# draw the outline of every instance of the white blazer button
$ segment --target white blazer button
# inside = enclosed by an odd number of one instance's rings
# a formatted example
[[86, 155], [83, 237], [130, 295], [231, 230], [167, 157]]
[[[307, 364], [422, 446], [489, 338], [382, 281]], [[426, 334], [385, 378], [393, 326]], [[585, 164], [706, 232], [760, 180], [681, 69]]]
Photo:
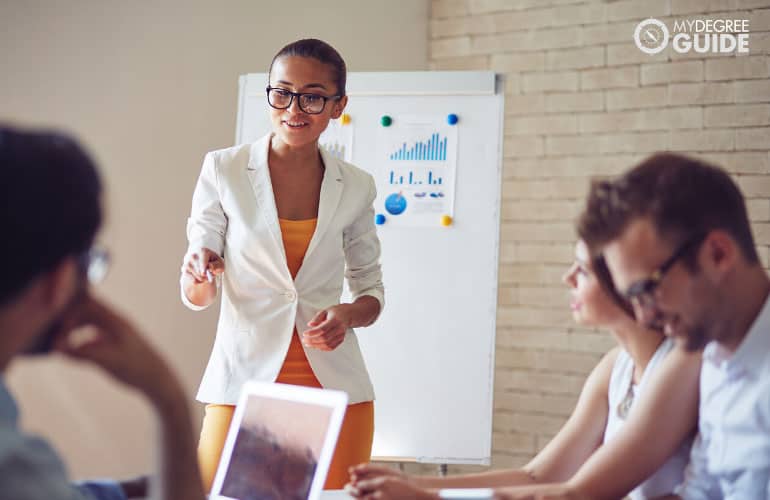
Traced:
[[288, 300], [293, 302], [297, 298], [295, 293], [292, 291], [286, 291], [284, 295]]

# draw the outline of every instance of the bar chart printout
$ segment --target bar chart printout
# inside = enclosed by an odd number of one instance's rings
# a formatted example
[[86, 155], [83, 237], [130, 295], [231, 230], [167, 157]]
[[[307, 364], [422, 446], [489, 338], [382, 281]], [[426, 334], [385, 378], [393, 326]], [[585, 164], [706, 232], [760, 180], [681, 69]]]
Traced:
[[319, 139], [320, 145], [328, 152], [332, 155], [347, 162], [352, 162], [353, 144], [353, 134], [354, 128], [353, 123], [343, 125], [338, 118], [337, 120], [331, 120], [328, 125], [326, 130], [322, 133]]
[[409, 146], [405, 141], [401, 148], [391, 154], [389, 160], [396, 160], [434, 161], [446, 161], [447, 157], [447, 137], [441, 137], [439, 133], [434, 133], [428, 141], [415, 143]]
[[391, 126], [381, 127], [378, 143], [380, 163], [377, 181], [378, 197], [376, 211], [386, 216], [389, 225], [404, 226], [437, 227], [442, 215], [453, 216], [458, 127], [445, 125], [444, 116], [395, 116]]

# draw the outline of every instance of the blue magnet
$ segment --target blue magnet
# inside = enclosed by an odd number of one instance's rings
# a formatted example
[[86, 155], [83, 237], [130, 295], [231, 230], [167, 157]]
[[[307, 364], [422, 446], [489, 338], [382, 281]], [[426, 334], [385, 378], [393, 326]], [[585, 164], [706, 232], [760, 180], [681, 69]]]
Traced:
[[453, 113], [447, 116], [447, 121], [449, 125], [456, 125], [459, 119], [457, 115]]
[[385, 223], [386, 219], [385, 215], [381, 214], [377, 214], [375, 218], [375, 224], [378, 225], [382, 225]]

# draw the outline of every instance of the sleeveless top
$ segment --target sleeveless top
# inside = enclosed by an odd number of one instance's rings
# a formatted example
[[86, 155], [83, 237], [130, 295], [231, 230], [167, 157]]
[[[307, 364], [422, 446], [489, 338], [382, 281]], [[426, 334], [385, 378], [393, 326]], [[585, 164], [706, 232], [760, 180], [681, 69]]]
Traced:
[[[621, 349], [614, 364], [610, 380], [608, 393], [609, 413], [604, 438], [605, 443], [611, 440], [622, 428], [625, 422], [618, 414], [618, 408], [625, 400], [630, 388], [633, 393], [633, 401], [630, 411], [633, 412], [633, 402], [637, 401], [642, 393], [648, 380], [666, 356], [674, 348], [674, 341], [666, 336], [648, 363], [638, 385], [632, 384], [634, 368], [634, 362], [630, 355], [625, 350]], [[675, 487], [682, 483], [684, 470], [689, 460], [690, 450], [692, 439], [686, 439], [675, 452], [655, 473], [629, 493], [628, 498], [635, 500], [651, 498], [673, 493]]]

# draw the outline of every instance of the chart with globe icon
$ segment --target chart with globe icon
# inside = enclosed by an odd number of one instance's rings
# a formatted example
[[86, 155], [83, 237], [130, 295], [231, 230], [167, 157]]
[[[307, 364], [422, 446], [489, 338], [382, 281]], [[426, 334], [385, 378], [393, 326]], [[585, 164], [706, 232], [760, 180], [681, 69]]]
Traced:
[[448, 123], [446, 116], [402, 116], [396, 115], [382, 121], [378, 143], [380, 163], [377, 180], [378, 196], [376, 211], [380, 214], [379, 221], [389, 225], [438, 227], [442, 217], [453, 215], [457, 149], [458, 119], [454, 114], [454, 121]]

